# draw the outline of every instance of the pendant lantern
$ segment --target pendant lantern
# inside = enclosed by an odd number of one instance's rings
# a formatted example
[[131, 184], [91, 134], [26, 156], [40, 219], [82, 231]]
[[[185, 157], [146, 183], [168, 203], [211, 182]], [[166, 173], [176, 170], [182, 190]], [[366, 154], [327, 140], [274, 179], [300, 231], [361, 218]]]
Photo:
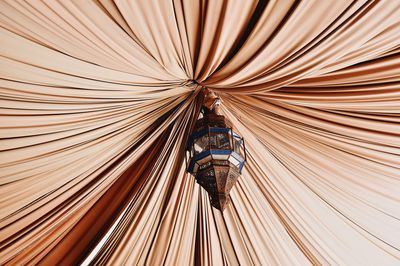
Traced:
[[214, 107], [211, 110], [204, 106], [203, 109], [203, 117], [196, 121], [195, 127], [188, 141], [187, 148], [187, 171], [194, 176], [198, 184], [204, 188], [208, 193], [212, 206], [222, 211], [230, 201], [229, 193], [237, 181], [243, 169], [246, 159], [246, 152], [243, 138], [233, 131], [231, 123], [222, 115], [217, 114]]

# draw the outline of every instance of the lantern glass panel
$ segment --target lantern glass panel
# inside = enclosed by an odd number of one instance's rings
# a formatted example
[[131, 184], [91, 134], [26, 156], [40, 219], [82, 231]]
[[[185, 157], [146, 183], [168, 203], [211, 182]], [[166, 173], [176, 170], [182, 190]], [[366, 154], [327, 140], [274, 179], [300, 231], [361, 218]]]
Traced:
[[207, 149], [208, 149], [209, 145], [209, 140], [208, 135], [206, 135], [196, 139], [194, 143], [194, 155], [196, 155], [202, 152]]
[[216, 149], [218, 148], [217, 143], [217, 138], [216, 133], [210, 133], [210, 149]]
[[234, 137], [234, 151], [239, 154], [241, 154], [240, 149], [240, 148], [242, 144], [242, 139], [237, 137]]
[[229, 137], [228, 133], [217, 133], [216, 136], [218, 145], [217, 148], [220, 149], [229, 150], [230, 148], [230, 144]]
[[228, 160], [229, 154], [212, 154], [213, 159], [216, 160]]
[[240, 161], [234, 157], [232, 155], [231, 157], [230, 155], [229, 160], [235, 167], [239, 167], [240, 163]]

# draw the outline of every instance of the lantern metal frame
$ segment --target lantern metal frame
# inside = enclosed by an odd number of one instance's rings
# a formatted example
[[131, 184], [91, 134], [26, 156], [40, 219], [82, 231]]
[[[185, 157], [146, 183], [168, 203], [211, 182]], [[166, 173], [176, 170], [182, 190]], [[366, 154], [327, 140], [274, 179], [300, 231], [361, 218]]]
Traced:
[[194, 131], [190, 136], [186, 148], [185, 159], [187, 171], [194, 176], [198, 184], [207, 191], [210, 199], [211, 205], [220, 210], [223, 211], [230, 200], [229, 192], [237, 181], [241, 174], [244, 166], [247, 160], [247, 156], [244, 138], [234, 132], [230, 122], [224, 116], [216, 114], [215, 110], [204, 109], [203, 117], [199, 119], [196, 123]]
[[[227, 128], [217, 127], [211, 127], [207, 126], [207, 128], [204, 128], [199, 131], [193, 133], [189, 138], [188, 144], [186, 149], [189, 153], [189, 158], [186, 152], [186, 161], [187, 171], [195, 176], [198, 168], [202, 165], [197, 162], [202, 162], [201, 160], [210, 156], [210, 160], [226, 160], [231, 162], [234, 166], [238, 168], [240, 175], [247, 160], [247, 155], [246, 151], [244, 138], [240, 136], [233, 131], [232, 127]], [[224, 149], [212, 148], [211, 143], [211, 133], [226, 133], [229, 138], [229, 145], [228, 149]], [[208, 138], [208, 149], [206, 148], [198, 154], [195, 154], [194, 149], [195, 141], [200, 138], [205, 136], [209, 137]], [[239, 151], [241, 150], [235, 151], [234, 140], [238, 140], [241, 142], [239, 148], [243, 146], [243, 157]], [[231, 156], [239, 163], [236, 165], [231, 161], [229, 160]], [[223, 154], [227, 156], [226, 158], [222, 158]], [[208, 161], [204, 161], [205, 164]]]

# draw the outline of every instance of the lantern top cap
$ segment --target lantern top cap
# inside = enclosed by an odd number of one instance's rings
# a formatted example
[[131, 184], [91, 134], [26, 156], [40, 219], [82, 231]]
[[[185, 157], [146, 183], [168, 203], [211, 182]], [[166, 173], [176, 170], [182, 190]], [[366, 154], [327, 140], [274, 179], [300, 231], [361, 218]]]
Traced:
[[205, 88], [203, 91], [204, 97], [204, 101], [203, 106], [210, 111], [218, 115], [220, 106], [222, 104], [222, 100], [221, 99], [215, 92]]
[[195, 131], [197, 131], [203, 128], [212, 127], [227, 128], [231, 128], [232, 126], [231, 122], [223, 116], [217, 114], [212, 111], [206, 109], [203, 118], [197, 120], [195, 127]]

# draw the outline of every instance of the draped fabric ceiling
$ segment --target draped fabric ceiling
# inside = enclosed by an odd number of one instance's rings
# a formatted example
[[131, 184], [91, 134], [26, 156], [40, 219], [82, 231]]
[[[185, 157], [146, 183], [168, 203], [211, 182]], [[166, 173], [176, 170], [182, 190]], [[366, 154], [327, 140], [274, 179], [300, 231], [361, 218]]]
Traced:
[[[400, 1], [330, 0], [280, 1], [109, 1], [10, 1], [0, 1], [0, 68], [1, 72], [0, 165], [0, 264], [19, 265], [27, 264], [68, 265], [81, 262], [114, 265], [306, 265], [311, 264], [394, 265], [400, 262]], [[231, 193], [232, 202], [223, 213], [211, 207], [207, 195], [185, 171], [184, 154], [185, 142], [202, 104], [201, 91], [205, 86], [222, 98], [222, 112], [246, 140], [248, 159], [243, 175]]]

